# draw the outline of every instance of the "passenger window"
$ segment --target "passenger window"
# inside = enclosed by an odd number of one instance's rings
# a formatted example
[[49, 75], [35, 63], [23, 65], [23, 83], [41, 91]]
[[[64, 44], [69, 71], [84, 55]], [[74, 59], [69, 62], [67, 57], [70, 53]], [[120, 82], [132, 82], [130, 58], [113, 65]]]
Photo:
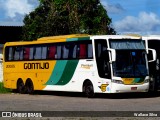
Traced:
[[93, 58], [93, 51], [92, 44], [88, 44], [88, 58]]
[[8, 60], [11, 61], [9, 60], [13, 60], [13, 47], [9, 47], [9, 56]]
[[80, 44], [80, 49], [79, 58], [82, 59], [86, 58], [86, 48], [87, 48], [86, 44]]
[[24, 60], [29, 60], [29, 58], [30, 48], [24, 48]]
[[33, 60], [34, 56], [33, 58], [34, 48], [32, 47], [30, 48], [29, 59], [32, 60]]
[[19, 55], [20, 53], [20, 60], [23, 60], [23, 47], [21, 47], [20, 51]]
[[62, 52], [61, 47], [60, 45], [58, 46], [57, 47], [57, 59], [61, 59], [61, 50]]
[[49, 49], [49, 59], [55, 59], [56, 57], [56, 46], [50, 46]]
[[73, 50], [73, 56], [71, 57], [76, 58], [77, 56], [77, 45], [74, 45]]
[[15, 47], [14, 51], [15, 49], [14, 54], [14, 60], [19, 60], [20, 56], [19, 51], [19, 47]]
[[68, 59], [69, 55], [69, 45], [64, 45], [63, 48], [63, 59]]
[[42, 59], [46, 59], [47, 57], [47, 47], [42, 47]]
[[34, 59], [41, 59], [42, 58], [41, 54], [42, 56], [42, 48], [40, 47], [36, 47], [36, 51], [34, 57]]

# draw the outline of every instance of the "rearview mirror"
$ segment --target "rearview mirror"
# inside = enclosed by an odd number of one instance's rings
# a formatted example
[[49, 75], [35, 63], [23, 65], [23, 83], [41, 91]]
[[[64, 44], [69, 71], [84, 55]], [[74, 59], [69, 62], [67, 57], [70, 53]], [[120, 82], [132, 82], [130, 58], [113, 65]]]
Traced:
[[[151, 56], [149, 59], [152, 57], [152, 59], [150, 60], [148, 60], [148, 62], [152, 62], [156, 61], [156, 50], [152, 49], [149, 48], [148, 51], [149, 51], [148, 56]], [[150, 52], [151, 50], [151, 54]]]
[[111, 53], [111, 62], [117, 61], [116, 60], [116, 51], [117, 50], [113, 49], [108, 48], [108, 49]]

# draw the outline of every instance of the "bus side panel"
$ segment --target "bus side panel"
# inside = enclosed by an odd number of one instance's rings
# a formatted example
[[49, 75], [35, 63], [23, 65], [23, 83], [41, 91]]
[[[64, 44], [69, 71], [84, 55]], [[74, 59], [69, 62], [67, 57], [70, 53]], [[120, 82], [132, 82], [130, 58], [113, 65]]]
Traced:
[[44, 84], [48, 86], [44, 89], [47, 90], [55, 90], [68, 91], [68, 89], [64, 88], [69, 85], [69, 83], [72, 79], [73, 75], [74, 77], [75, 70], [77, 67], [79, 60], [58, 60], [56, 64], [49, 79], [49, 80]]
[[[4, 67], [4, 87], [14, 89], [18, 88], [17, 87], [17, 81], [18, 79], [22, 79], [25, 85], [26, 80], [29, 79], [33, 82], [34, 88], [34, 90], [43, 90], [46, 86], [45, 84], [49, 79], [52, 73], [54, 66], [55, 68], [56, 61], [40, 61], [42, 62], [37, 61], [31, 62], [32, 61], [24, 62], [26, 61], [22, 62], [21, 61], [17, 62], [5, 62]], [[48, 66], [46, 68], [46, 62]]]
[[[49, 80], [46, 84], [47, 84], [46, 88], [43, 90], [47, 90], [64, 91], [81, 92], [83, 91], [83, 84], [85, 80], [89, 80], [92, 82], [94, 89], [94, 91], [99, 93], [106, 92], [110, 92], [109, 90], [107, 91], [107, 87], [105, 92], [104, 90], [103, 92], [101, 86], [104, 82], [105, 84], [108, 83], [109, 85], [110, 80], [103, 79], [99, 77], [96, 69], [96, 65], [94, 61], [81, 60], [80, 59], [78, 63], [74, 60], [69, 62], [63, 63], [61, 61], [61, 64], [63, 64], [63, 67], [59, 68], [56, 69], [56, 66]], [[61, 76], [58, 76], [58, 71], [60, 75], [61, 74]], [[57, 61], [57, 65], [59, 64]], [[56, 74], [57, 72], [57, 76], [56, 78]], [[55, 80], [56, 82], [53, 81]], [[61, 72], [60, 71], [61, 69]]]
[[68, 84], [69, 91], [71, 91], [82, 92], [83, 90], [83, 84], [85, 80], [91, 80], [89, 81], [94, 82], [95, 73], [94, 68], [95, 66], [93, 61], [81, 60], [80, 60], [78, 64], [76, 69], [75, 70], [74, 74], [71, 80]]
[[4, 86], [5, 88], [9, 88], [13, 89], [17, 88], [15, 87], [16, 85], [14, 82], [16, 77], [15, 72], [16, 72], [15, 68], [16, 70], [16, 65], [15, 64], [11, 62], [7, 62], [6, 64], [6, 61], [3, 65], [3, 72], [4, 80], [3, 78]]

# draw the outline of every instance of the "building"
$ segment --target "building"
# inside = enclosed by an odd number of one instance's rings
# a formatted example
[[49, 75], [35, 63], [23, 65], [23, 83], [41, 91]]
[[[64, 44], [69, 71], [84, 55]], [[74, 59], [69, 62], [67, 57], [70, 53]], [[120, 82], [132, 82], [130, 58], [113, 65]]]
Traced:
[[7, 42], [17, 41], [21, 40], [22, 32], [22, 26], [0, 26], [0, 44], [3, 44]]

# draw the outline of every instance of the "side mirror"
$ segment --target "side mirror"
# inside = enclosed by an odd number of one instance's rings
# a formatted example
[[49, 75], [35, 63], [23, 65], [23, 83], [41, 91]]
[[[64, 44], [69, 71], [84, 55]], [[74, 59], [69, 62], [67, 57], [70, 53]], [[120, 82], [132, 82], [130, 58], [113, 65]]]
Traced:
[[[148, 48], [149, 54], [148, 52], [149, 56], [152, 56], [152, 59], [150, 60], [148, 60], [148, 62], [152, 62], [156, 61], [156, 56], [157, 58], [156, 54], [156, 50]], [[151, 55], [150, 53], [151, 50]]]
[[108, 48], [107, 50], [111, 52], [111, 62], [117, 61], [116, 60], [116, 51], [117, 50], [113, 49]]

